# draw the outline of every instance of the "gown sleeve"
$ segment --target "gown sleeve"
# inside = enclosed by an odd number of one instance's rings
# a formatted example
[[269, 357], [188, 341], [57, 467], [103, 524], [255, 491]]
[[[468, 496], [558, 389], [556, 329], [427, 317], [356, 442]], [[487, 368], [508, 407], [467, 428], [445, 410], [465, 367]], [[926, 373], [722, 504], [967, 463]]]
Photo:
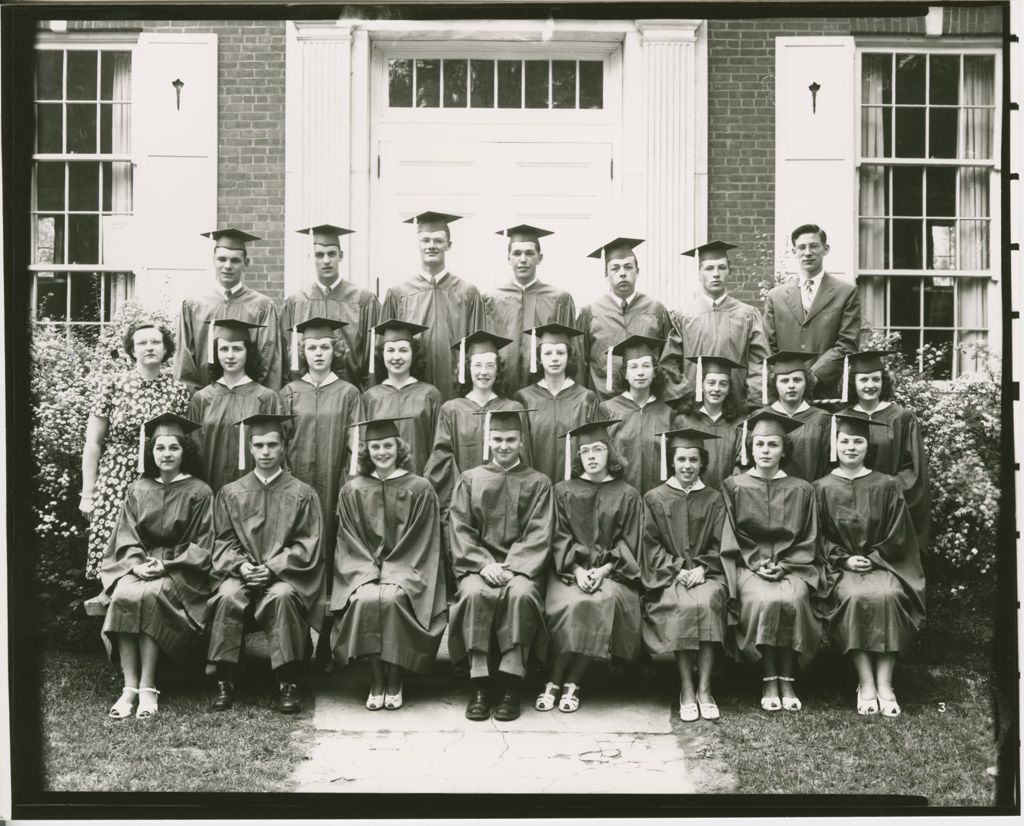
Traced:
[[454, 478], [456, 474], [453, 433], [455, 425], [453, 413], [442, 405], [437, 416], [437, 422], [432, 452], [425, 465], [424, 476], [433, 486], [438, 498], [443, 514], [447, 514], [449, 503], [453, 497]]
[[201, 625], [205, 622], [208, 598], [210, 594], [211, 556], [213, 545], [213, 494], [207, 487], [199, 497], [189, 497], [190, 514], [187, 526], [176, 545], [163, 560], [166, 573], [174, 582], [185, 609], [191, 618]]
[[554, 509], [552, 492], [550, 481], [545, 477], [532, 486], [532, 500], [525, 520], [520, 524], [520, 537], [510, 545], [506, 559], [508, 570], [535, 579], [543, 572], [549, 558], [552, 534], [554, 527]]
[[715, 577], [720, 577], [724, 575], [721, 553], [721, 547], [724, 524], [726, 520], [723, 496], [719, 493], [710, 499], [710, 503], [702, 517], [705, 521], [701, 533], [703, 538], [702, 547], [696, 550], [693, 561], [706, 569], [706, 578]]
[[[358, 491], [347, 484], [340, 493], [338, 504], [338, 533], [334, 558], [334, 584], [330, 606], [332, 612], [345, 608], [351, 596], [361, 585], [379, 580], [380, 570], [378, 562], [382, 555], [383, 543], [378, 541], [371, 548], [362, 527], [364, 521], [360, 507], [365, 501]], [[383, 507], [382, 497], [375, 492], [369, 507]]]
[[618, 511], [618, 533], [610, 547], [599, 555], [598, 566], [611, 562], [613, 566], [609, 576], [614, 580], [634, 586], [640, 581], [641, 575], [639, 560], [642, 540], [643, 503], [638, 494], [634, 493], [620, 500]]
[[642, 586], [646, 592], [657, 592], [669, 586], [682, 568], [681, 559], [667, 550], [666, 543], [671, 540], [664, 535], [658, 505], [648, 496], [644, 497], [644, 526], [640, 565]]
[[398, 585], [408, 596], [417, 620], [424, 629], [429, 628], [433, 616], [443, 611], [443, 600], [437, 601], [439, 583], [440, 563], [440, 519], [436, 496], [429, 485], [424, 484], [421, 490], [411, 493], [409, 514], [402, 531], [395, 539], [394, 545], [384, 558], [381, 570], [381, 582]]
[[130, 487], [121, 508], [117, 524], [109, 542], [99, 572], [105, 594], [111, 594], [118, 580], [126, 574], [136, 565], [146, 560], [149, 555], [138, 532], [139, 518], [139, 506], [134, 487]]
[[496, 561], [483, 544], [479, 528], [473, 525], [472, 498], [470, 485], [463, 475], [456, 482], [452, 495], [449, 516], [449, 537], [453, 568], [457, 578], [470, 573], [478, 573], [485, 567]]
[[214, 539], [212, 559], [213, 578], [220, 580], [230, 577], [240, 578], [239, 569], [243, 562], [253, 563], [252, 555], [244, 548], [237, 534], [223, 489], [217, 493], [214, 500], [214, 510], [213, 519]]

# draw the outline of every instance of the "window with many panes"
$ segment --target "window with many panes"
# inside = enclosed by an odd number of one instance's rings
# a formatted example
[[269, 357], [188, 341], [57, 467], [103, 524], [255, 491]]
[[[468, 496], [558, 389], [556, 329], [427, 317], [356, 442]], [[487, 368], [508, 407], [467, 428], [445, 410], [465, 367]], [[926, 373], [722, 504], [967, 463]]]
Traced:
[[35, 80], [34, 91], [36, 126], [33, 162], [32, 211], [32, 243], [33, 307], [36, 323], [62, 324], [70, 332], [93, 336], [130, 292], [132, 276], [124, 245], [133, 211], [133, 170], [131, 158], [131, 51], [125, 44], [114, 48], [40, 45], [35, 54]]
[[975, 367], [975, 345], [987, 342], [989, 286], [998, 264], [992, 218], [998, 208], [996, 162], [998, 155], [996, 52], [990, 51], [925, 51], [869, 49], [860, 53], [859, 257], [858, 268], [866, 318], [876, 327], [900, 334], [902, 351], [916, 359], [923, 344], [939, 348], [944, 356], [937, 377], [950, 378]]

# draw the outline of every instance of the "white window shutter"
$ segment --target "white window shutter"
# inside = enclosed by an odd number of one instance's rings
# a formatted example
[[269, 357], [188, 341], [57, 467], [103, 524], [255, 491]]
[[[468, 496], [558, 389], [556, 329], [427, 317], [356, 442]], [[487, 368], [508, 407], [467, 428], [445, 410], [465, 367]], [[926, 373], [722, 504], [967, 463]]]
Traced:
[[[852, 279], [855, 275], [855, 258], [857, 249], [856, 190], [856, 132], [858, 121], [856, 107], [855, 46], [853, 37], [776, 37], [776, 166], [775, 225], [777, 254], [790, 250], [789, 235], [798, 225], [815, 222], [827, 232], [830, 249], [824, 266], [829, 273]], [[809, 88], [817, 86], [815, 95]]]
[[137, 164], [135, 180], [135, 214], [139, 240], [135, 297], [145, 303], [177, 311], [182, 298], [195, 292], [210, 279], [211, 246], [199, 233], [217, 228], [217, 114], [218, 110], [217, 35], [208, 33], [141, 34], [135, 57], [133, 91], [133, 153]]

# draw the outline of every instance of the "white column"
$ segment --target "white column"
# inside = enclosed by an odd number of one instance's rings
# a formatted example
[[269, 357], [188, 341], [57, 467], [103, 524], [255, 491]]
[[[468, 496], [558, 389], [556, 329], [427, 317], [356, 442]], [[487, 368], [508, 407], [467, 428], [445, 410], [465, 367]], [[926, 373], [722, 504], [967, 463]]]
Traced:
[[349, 227], [357, 231], [351, 238], [347, 275], [352, 282], [374, 292], [375, 284], [370, 281], [370, 197], [371, 171], [370, 130], [370, 75], [371, 57], [368, 31], [358, 27], [353, 33], [351, 57], [351, 145], [349, 197]]
[[679, 309], [693, 298], [696, 282], [692, 261], [679, 253], [703, 241], [707, 228], [707, 98], [705, 26], [698, 20], [637, 20], [636, 25], [642, 41], [643, 98], [642, 118], [632, 125], [642, 128], [643, 188], [643, 213], [646, 217], [647, 242], [641, 249], [642, 290], [661, 300], [669, 309]]
[[[352, 29], [348, 23], [331, 21], [310, 23], [298, 22], [289, 24], [286, 52], [286, 173], [285, 240], [285, 295], [313, 281], [314, 273], [307, 255], [308, 241], [293, 232], [298, 228], [324, 222], [350, 226], [351, 98], [351, 71]], [[342, 249], [349, 258], [347, 237], [342, 237]]]

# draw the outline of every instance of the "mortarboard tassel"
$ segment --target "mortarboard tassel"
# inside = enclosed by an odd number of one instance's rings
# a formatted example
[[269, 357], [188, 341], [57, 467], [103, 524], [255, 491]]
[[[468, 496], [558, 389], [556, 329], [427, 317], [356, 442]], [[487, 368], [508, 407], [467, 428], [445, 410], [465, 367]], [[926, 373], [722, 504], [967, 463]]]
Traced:
[[458, 360], [458, 371], [457, 382], [460, 386], [466, 382], [465, 360], [466, 356], [465, 337], [460, 340]]
[[571, 445], [572, 437], [568, 433], [565, 438], [566, 439], [564, 455], [564, 478], [566, 481], [570, 480], [572, 463], [571, 458]]
[[239, 423], [239, 440], [238, 463], [238, 470], [243, 471], [246, 469], [245, 436], [245, 427], [244, 423]]
[[702, 356], [697, 356], [696, 377], [695, 400], [698, 404], [703, 402], [703, 377]]
[[144, 472], [145, 466], [144, 460], [145, 456], [145, 426], [140, 424], [138, 445], [137, 464], [137, 471], [141, 474]]
[[214, 351], [214, 345], [215, 331], [214, 320], [211, 319], [208, 326], [207, 351], [207, 363], [211, 365], [215, 364]]
[[763, 406], [768, 404], [768, 381], [769, 377], [768, 362], [766, 358], [762, 363], [761, 374], [762, 372], [762, 378], [761, 401]]
[[606, 373], [606, 392], [611, 393], [613, 390], [613, 379], [612, 375], [613, 365], [613, 355], [612, 350], [610, 347], [607, 352]]
[[297, 330], [292, 330], [291, 347], [291, 359], [290, 368], [293, 373], [298, 373], [299, 369], [299, 334]]
[[375, 355], [376, 337], [375, 328], [371, 327], [369, 330], [369, 375], [373, 375], [375, 371]]
[[489, 442], [491, 415], [491, 411], [488, 410], [484, 416], [483, 461], [488, 461], [490, 457]]
[[842, 376], [841, 391], [841, 400], [844, 404], [848, 402], [848, 387], [850, 374], [849, 369], [849, 356], [844, 354], [844, 364]]
[[529, 369], [530, 373], [538, 373], [537, 354], [537, 344], [536, 327], [531, 329], [530, 354], [530, 365]]
[[665, 481], [667, 478], [667, 438], [665, 433], [662, 433], [660, 439], [660, 477], [661, 481]]
[[830, 461], [835, 463], [838, 462], [837, 431], [837, 420], [834, 414], [831, 416], [830, 429]]
[[358, 472], [359, 436], [359, 426], [351, 427], [352, 432], [350, 448], [350, 459], [349, 476], [356, 476]]
[[748, 464], [748, 457], [746, 447], [747, 433], [748, 431], [746, 419], [742, 422], [741, 437], [741, 444], [740, 463], [743, 467]]

